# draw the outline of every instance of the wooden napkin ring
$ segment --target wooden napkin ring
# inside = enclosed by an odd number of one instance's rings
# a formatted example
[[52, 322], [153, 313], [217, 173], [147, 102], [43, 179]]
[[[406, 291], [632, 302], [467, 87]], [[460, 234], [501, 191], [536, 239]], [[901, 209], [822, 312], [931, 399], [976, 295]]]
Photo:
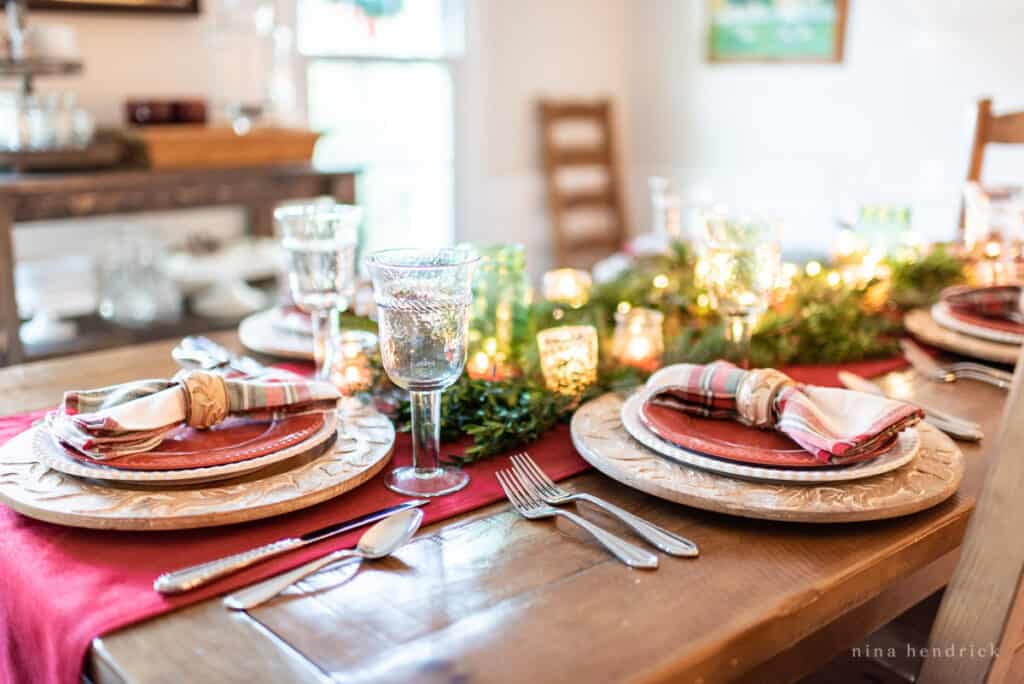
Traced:
[[191, 370], [179, 378], [185, 392], [186, 424], [196, 429], [206, 429], [224, 420], [229, 413], [229, 398], [227, 384], [221, 375], [199, 370]]
[[736, 404], [738, 412], [745, 422], [753, 426], [765, 429], [774, 428], [776, 421], [775, 400], [782, 388], [788, 385], [794, 384], [793, 380], [783, 373], [774, 369], [758, 369], [747, 372], [746, 376], [742, 379], [736, 393]]

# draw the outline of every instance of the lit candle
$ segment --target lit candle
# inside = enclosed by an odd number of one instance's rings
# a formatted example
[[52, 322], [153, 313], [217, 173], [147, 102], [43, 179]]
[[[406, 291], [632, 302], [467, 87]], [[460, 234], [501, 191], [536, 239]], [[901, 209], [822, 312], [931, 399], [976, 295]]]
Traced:
[[347, 330], [339, 334], [331, 369], [331, 379], [333, 383], [344, 396], [351, 396], [357, 393], [370, 390], [373, 386], [375, 379], [374, 365], [371, 360], [377, 346], [377, 336], [370, 332], [357, 330]]
[[485, 339], [480, 350], [472, 354], [466, 365], [467, 374], [472, 378], [493, 381], [500, 381], [516, 375], [508, 366], [506, 355], [498, 351], [498, 342], [494, 337]]
[[583, 390], [597, 380], [598, 350], [597, 330], [592, 326], [562, 326], [541, 331], [537, 336], [541, 366], [546, 385], [551, 390], [569, 396], [579, 396]]
[[556, 303], [563, 303], [573, 308], [578, 308], [586, 304], [589, 300], [592, 278], [588, 272], [576, 269], [564, 268], [549, 271], [543, 275], [543, 288], [545, 300]]
[[663, 314], [656, 310], [639, 307], [634, 307], [624, 311], [620, 311], [615, 314], [616, 324], [612, 344], [614, 357], [624, 365], [631, 366], [650, 372], [658, 367], [664, 348], [662, 325], [664, 318]]

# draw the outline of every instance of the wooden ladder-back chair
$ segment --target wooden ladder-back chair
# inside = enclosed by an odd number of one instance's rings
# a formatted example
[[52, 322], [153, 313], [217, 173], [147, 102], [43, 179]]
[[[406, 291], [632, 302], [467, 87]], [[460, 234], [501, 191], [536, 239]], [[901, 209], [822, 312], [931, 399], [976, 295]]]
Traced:
[[[627, 234], [620, 185], [619, 167], [615, 149], [611, 102], [607, 100], [585, 101], [544, 101], [539, 102], [544, 166], [556, 262], [558, 266], [588, 267], [600, 259], [620, 249]], [[584, 181], [589, 176], [587, 183], [570, 183], [574, 179]]]
[[[930, 638], [926, 658], [918, 682], [929, 684], [1024, 683], [1024, 585], [1021, 581], [1024, 570], [1024, 363], [1019, 359], [994, 450], [991, 454], [984, 484], [962, 545], [958, 564], [944, 596]], [[990, 650], [992, 645], [996, 647], [997, 655]]]
[[[1004, 144], [1024, 144], [1024, 111], [993, 115], [991, 98], [985, 98], [977, 101], [976, 116], [966, 181], [980, 183], [983, 164], [987, 145], [991, 143]], [[960, 226], [963, 231], [963, 212], [961, 212]]]

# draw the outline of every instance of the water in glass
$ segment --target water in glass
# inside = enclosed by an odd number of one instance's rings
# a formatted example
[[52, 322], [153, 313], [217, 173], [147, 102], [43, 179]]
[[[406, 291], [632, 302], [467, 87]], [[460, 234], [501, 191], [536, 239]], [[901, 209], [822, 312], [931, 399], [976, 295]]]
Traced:
[[296, 306], [307, 311], [329, 308], [346, 309], [354, 291], [354, 268], [356, 247], [354, 243], [347, 243], [332, 239], [305, 239], [298, 237], [285, 237], [283, 244], [288, 256], [288, 271], [289, 287]]
[[461, 374], [465, 363], [468, 334], [470, 301], [468, 297], [436, 296], [429, 293], [399, 290], [390, 296], [379, 297], [377, 301], [382, 360], [390, 378], [398, 386], [411, 391], [430, 391], [443, 389], [453, 384]]

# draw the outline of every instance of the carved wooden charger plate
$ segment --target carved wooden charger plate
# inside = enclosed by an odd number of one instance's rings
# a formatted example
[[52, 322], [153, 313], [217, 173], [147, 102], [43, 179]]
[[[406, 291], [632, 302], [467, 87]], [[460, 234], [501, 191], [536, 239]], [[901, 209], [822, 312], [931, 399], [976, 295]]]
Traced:
[[361, 408], [343, 413], [337, 442], [326, 442], [323, 452], [278, 464], [235, 479], [186, 487], [140, 487], [79, 478], [51, 469], [38, 461], [31, 446], [41, 425], [26, 431], [0, 447], [0, 502], [27, 516], [62, 525], [100, 529], [135, 530], [168, 530], [206, 527], [238, 523], [279, 515], [318, 504], [357, 487], [375, 476], [389, 461], [395, 441], [394, 427], [386, 417], [371, 409]]
[[981, 359], [1007, 364], [1015, 364], [1021, 352], [1021, 346], [983, 339], [943, 327], [934, 319], [929, 311], [924, 309], [916, 309], [908, 313], [904, 318], [904, 325], [913, 336], [926, 343], [946, 350]]
[[625, 430], [620, 419], [623, 396], [611, 393], [582, 405], [576, 412], [571, 423], [573, 442], [583, 458], [604, 474], [628, 486], [665, 499], [702, 509], [752, 518], [800, 522], [828, 523], [876, 520], [907, 515], [936, 505], [956, 493], [964, 472], [964, 456], [951, 440], [926, 422], [919, 425], [920, 447], [916, 457], [908, 464], [883, 474], [847, 483], [797, 484], [751, 481], [709, 472], [666, 459], [636, 440]]

